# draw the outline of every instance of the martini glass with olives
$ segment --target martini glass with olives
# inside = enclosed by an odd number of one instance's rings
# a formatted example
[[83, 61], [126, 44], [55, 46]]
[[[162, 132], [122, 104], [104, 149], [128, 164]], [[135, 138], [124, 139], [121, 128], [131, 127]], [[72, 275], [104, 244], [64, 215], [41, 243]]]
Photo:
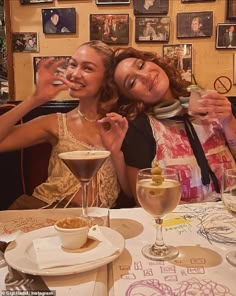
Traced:
[[171, 168], [158, 168], [151, 168], [143, 169], [138, 172], [136, 186], [136, 191], [138, 200], [143, 209], [147, 212], [154, 218], [156, 225], [156, 239], [154, 244], [149, 244], [143, 247], [142, 251], [143, 255], [149, 259], [154, 260], [169, 260], [175, 258], [178, 254], [178, 249], [175, 247], [166, 245], [163, 240], [162, 229], [163, 218], [166, 214], [171, 212], [175, 209], [179, 202], [181, 197], [181, 188], [177, 171]]

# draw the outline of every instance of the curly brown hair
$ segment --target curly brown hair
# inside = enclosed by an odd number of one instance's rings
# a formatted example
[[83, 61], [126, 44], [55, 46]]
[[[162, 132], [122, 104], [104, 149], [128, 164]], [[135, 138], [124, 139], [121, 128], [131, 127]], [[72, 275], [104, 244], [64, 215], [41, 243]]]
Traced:
[[82, 44], [80, 47], [84, 46], [88, 46], [94, 49], [102, 58], [104, 64], [105, 70], [105, 74], [103, 82], [103, 84], [101, 87], [101, 94], [100, 99], [98, 103], [98, 113], [102, 115], [103, 116], [105, 116], [107, 112], [115, 111], [117, 107], [118, 97], [118, 90], [114, 82], [113, 77], [113, 49], [103, 42], [99, 40], [93, 40]]
[[[114, 52], [114, 70], [118, 64], [123, 60], [127, 58], [134, 57], [140, 59], [144, 61], [150, 61], [156, 64], [164, 70], [167, 75], [169, 79], [170, 84], [170, 88], [175, 98], [177, 99], [181, 96], [189, 96], [189, 91], [188, 93], [187, 88], [190, 84], [189, 82], [181, 78], [181, 75], [177, 69], [173, 65], [173, 61], [170, 59], [164, 58], [158, 55], [157, 53], [149, 51], [141, 51], [136, 49], [132, 47], [126, 48], [117, 48]], [[125, 116], [130, 120], [135, 118], [139, 114], [143, 112], [149, 112], [151, 109], [150, 105], [146, 105], [141, 101], [136, 101], [132, 100], [125, 96], [119, 91], [119, 99], [118, 104], [120, 113]]]

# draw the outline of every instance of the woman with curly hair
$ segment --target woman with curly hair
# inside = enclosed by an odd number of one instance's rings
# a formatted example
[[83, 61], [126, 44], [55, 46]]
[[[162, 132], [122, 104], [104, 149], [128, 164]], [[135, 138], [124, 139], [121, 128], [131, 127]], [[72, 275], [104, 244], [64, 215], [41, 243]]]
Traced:
[[[73, 197], [72, 205], [81, 206], [81, 185], [59, 158], [58, 153], [76, 150], [110, 150], [111, 154], [91, 183], [89, 189], [89, 205], [104, 207], [114, 207], [122, 186], [124, 192], [128, 192], [123, 155], [120, 150], [122, 139], [128, 127], [127, 121], [119, 115], [112, 112], [116, 107], [118, 96], [112, 77], [113, 50], [101, 41], [93, 41], [82, 44], [76, 51], [70, 61], [64, 77], [56, 75], [57, 69], [63, 64], [62, 60], [47, 59], [40, 62], [38, 74], [39, 74], [38, 82], [33, 95], [0, 117], [0, 151], [11, 151], [47, 142], [53, 147], [49, 163], [48, 179], [34, 190], [33, 196], [21, 196], [11, 205], [10, 209], [46, 207], [51, 204], [61, 201], [64, 205]], [[69, 89], [69, 95], [73, 98], [79, 98], [79, 106], [66, 114], [58, 113], [41, 116], [23, 124], [15, 125], [26, 113], [52, 99], [61, 91]], [[105, 115], [109, 128], [101, 121]], [[118, 130], [120, 137], [115, 134]]]
[[171, 61], [166, 60], [155, 53], [137, 50], [133, 48], [117, 49], [114, 54], [115, 60], [114, 78], [120, 92], [120, 98], [119, 103], [122, 115], [130, 120], [128, 130], [122, 148], [127, 166], [128, 179], [135, 197], [135, 186], [137, 173], [139, 169], [150, 167], [157, 163], [161, 166], [176, 168], [179, 173], [182, 190], [182, 202], [190, 202], [212, 200], [220, 194], [220, 188], [218, 172], [214, 172], [216, 165], [222, 164], [225, 168], [235, 167], [236, 143], [236, 120], [232, 113], [231, 105], [226, 97], [213, 91], [203, 96], [199, 107], [195, 107], [195, 111], [206, 115], [202, 117], [189, 116], [187, 110], [181, 102], [186, 102], [189, 96], [195, 95], [188, 88], [189, 82], [183, 80]]

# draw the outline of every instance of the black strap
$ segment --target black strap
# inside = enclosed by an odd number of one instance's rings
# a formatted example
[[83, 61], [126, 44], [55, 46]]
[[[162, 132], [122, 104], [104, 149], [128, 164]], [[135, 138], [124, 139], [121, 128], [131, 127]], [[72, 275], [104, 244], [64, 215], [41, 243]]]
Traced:
[[220, 187], [217, 178], [212, 170], [209, 165], [200, 141], [196, 132], [190, 120], [189, 119], [188, 114], [184, 114], [183, 116], [176, 116], [171, 119], [175, 119], [184, 121], [185, 130], [189, 140], [191, 147], [196, 158], [196, 160], [201, 171], [201, 176], [202, 184], [206, 186], [210, 184], [210, 178], [211, 178], [215, 188], [216, 193], [220, 193]]

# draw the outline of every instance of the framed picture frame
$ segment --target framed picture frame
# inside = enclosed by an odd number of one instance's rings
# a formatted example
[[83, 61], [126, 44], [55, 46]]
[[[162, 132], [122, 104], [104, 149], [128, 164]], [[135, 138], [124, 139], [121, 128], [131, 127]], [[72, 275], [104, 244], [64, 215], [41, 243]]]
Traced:
[[163, 57], [166, 59], [171, 60], [171, 61], [175, 67], [181, 74], [182, 78], [186, 80], [187, 81], [192, 82], [192, 44], [187, 43], [185, 44], [179, 44], [163, 45]]
[[22, 5], [35, 4], [52, 3], [54, 2], [54, 0], [20, 0], [20, 4]]
[[168, 14], [169, 8], [169, 0], [155, 0], [151, 1], [139, 0], [133, 0], [133, 3], [134, 15], [153, 14]]
[[236, 20], [236, 1], [234, 0], [227, 0], [227, 7], [226, 18], [229, 20]]
[[211, 11], [204, 11], [200, 12], [182, 13], [177, 13], [177, 38], [199, 38], [210, 37], [212, 36], [213, 26], [213, 12]]
[[108, 44], [128, 44], [129, 42], [129, 14], [90, 14], [90, 40], [100, 40]]
[[[65, 63], [59, 67], [58, 66], [57, 71], [55, 75], [62, 75], [62, 77], [65, 73], [66, 68], [68, 67], [71, 56], [36, 56], [34, 57], [33, 58], [33, 65], [34, 79], [34, 83], [37, 84], [38, 68], [40, 61], [43, 59], [51, 58], [52, 57], [56, 59], [64, 59], [65, 61]], [[61, 82], [59, 81], [54, 84], [61, 84]]]
[[170, 17], [159, 17], [149, 16], [151, 17], [143, 16], [136, 16], [135, 19], [135, 41], [138, 42], [167, 42], [169, 41], [170, 29]]
[[182, 3], [191, 3], [195, 2], [196, 3], [211, 2], [215, 2], [217, 0], [181, 0]]
[[236, 53], [234, 53], [233, 56], [233, 63], [234, 61], [233, 68], [233, 84], [236, 85]]
[[125, 4], [126, 5], [130, 4], [130, 0], [96, 0], [96, 4], [99, 5], [121, 5]]
[[218, 23], [216, 27], [216, 49], [236, 49], [236, 22], [234, 23]]
[[76, 33], [76, 12], [75, 8], [52, 8], [50, 9], [42, 9], [42, 18], [43, 30], [44, 34], [67, 34]]
[[39, 50], [38, 37], [38, 33], [36, 32], [13, 32], [12, 35], [12, 46], [13, 52], [38, 52]]

